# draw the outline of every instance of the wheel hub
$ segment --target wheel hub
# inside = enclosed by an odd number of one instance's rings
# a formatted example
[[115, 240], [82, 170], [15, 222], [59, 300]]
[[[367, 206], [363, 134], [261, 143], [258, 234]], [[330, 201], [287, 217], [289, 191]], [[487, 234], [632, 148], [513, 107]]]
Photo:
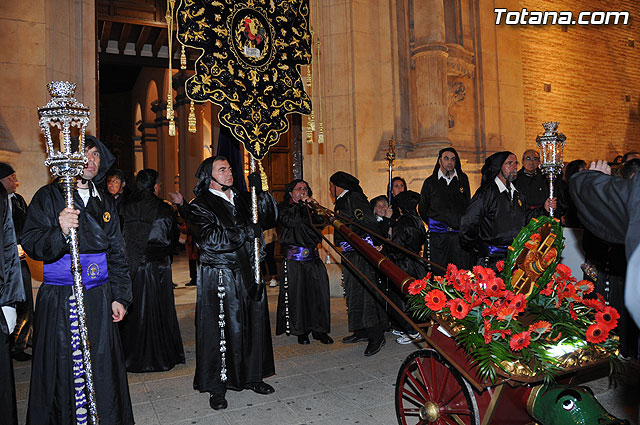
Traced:
[[435, 422], [440, 418], [439, 412], [439, 408], [437, 404], [432, 401], [427, 401], [420, 409], [420, 416], [421, 420], [425, 420], [431, 423]]

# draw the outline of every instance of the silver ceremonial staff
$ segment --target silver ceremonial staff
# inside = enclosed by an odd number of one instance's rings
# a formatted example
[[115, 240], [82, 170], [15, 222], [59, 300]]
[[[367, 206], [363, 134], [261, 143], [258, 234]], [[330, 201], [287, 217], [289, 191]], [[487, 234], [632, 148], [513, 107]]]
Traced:
[[[260, 288], [261, 279], [260, 264], [260, 235], [254, 235], [254, 278], [257, 286]], [[257, 225], [258, 222], [258, 210], [257, 191], [255, 187], [250, 187], [251, 200], [251, 204], [252, 222]], [[250, 154], [250, 173], [256, 172], [256, 161]]]
[[[545, 130], [542, 136], [537, 136], [536, 141], [539, 151], [541, 159], [540, 168], [543, 174], [546, 175], [549, 182], [549, 199], [553, 199], [554, 195], [554, 178], [562, 173], [563, 163], [563, 150], [565, 145], [566, 135], [557, 132], [558, 122], [549, 121], [542, 124]], [[550, 207], [549, 212], [550, 216], [554, 217], [554, 209]]]
[[[38, 109], [39, 125], [46, 138], [47, 157], [44, 163], [49, 168], [53, 178], [59, 178], [65, 194], [65, 207], [74, 208], [73, 194], [77, 184], [77, 179], [82, 173], [87, 161], [84, 151], [86, 126], [88, 126], [90, 110], [74, 98], [76, 84], [64, 81], [48, 83], [48, 89], [51, 99], [46, 105]], [[100, 422], [97, 413], [90, 354], [90, 346], [86, 324], [86, 317], [84, 301], [84, 291], [77, 232], [75, 228], [70, 228], [70, 239], [69, 243], [73, 281], [73, 294], [70, 298], [70, 316], [72, 336], [72, 347], [74, 379], [76, 420], [79, 425], [87, 423], [86, 401], [84, 387], [88, 396], [90, 418], [92, 424], [96, 425]], [[78, 150], [72, 150], [72, 135], [78, 138]], [[52, 137], [56, 138], [58, 142], [56, 147]], [[77, 343], [78, 335], [80, 340], [81, 350]]]

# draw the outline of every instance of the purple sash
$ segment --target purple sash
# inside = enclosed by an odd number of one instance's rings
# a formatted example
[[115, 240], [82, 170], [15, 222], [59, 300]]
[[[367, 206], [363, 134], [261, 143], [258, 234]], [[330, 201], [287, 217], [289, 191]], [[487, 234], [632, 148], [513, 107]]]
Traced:
[[[106, 253], [98, 253], [94, 254], [80, 254], [80, 259], [83, 283], [86, 289], [88, 290], [104, 284], [108, 282], [108, 271]], [[65, 254], [64, 256], [54, 263], [44, 264], [43, 271], [43, 283], [60, 286], [73, 285], [73, 277], [71, 271], [71, 259], [69, 254]]]
[[318, 251], [317, 247], [309, 248], [297, 246], [289, 245], [286, 250], [286, 258], [291, 260], [298, 261], [307, 261], [312, 260], [318, 258]]
[[499, 246], [487, 245], [486, 248], [487, 248], [488, 256], [502, 256], [506, 254], [507, 252], [507, 246]]
[[449, 227], [446, 223], [440, 222], [431, 218], [428, 218], [428, 229], [430, 232], [437, 233], [457, 233], [460, 231], [459, 230]]
[[[353, 252], [354, 248], [347, 242], [343, 241], [338, 245], [342, 248], [342, 252]], [[370, 235], [365, 236], [367, 237], [361, 238], [370, 245], [374, 246], [373, 240], [372, 239]]]

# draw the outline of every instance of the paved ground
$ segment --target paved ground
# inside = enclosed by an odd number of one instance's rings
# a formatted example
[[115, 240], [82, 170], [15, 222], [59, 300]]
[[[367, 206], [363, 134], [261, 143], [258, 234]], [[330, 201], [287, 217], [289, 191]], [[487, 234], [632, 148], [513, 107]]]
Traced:
[[[129, 374], [129, 382], [136, 423], [145, 425], [170, 424], [204, 424], [237, 425], [273, 424], [282, 425], [319, 424], [325, 425], [342, 424], [397, 425], [394, 403], [394, 388], [397, 372], [404, 358], [419, 347], [414, 345], [398, 345], [391, 334], [387, 333], [387, 344], [377, 355], [367, 358], [363, 356], [365, 343], [344, 345], [338, 340], [347, 334], [345, 305], [342, 298], [332, 298], [332, 335], [336, 343], [328, 346], [312, 340], [311, 345], [299, 346], [295, 337], [278, 336], [273, 339], [277, 374], [265, 380], [277, 389], [273, 395], [261, 396], [249, 391], [236, 392], [230, 391], [227, 395], [229, 406], [227, 410], [215, 412], [208, 406], [208, 394], [201, 394], [193, 390], [192, 383], [195, 360], [195, 331], [193, 322], [195, 305], [196, 288], [182, 286], [189, 280], [185, 261], [178, 257], [174, 271], [174, 281], [181, 284], [175, 291], [177, 309], [188, 362], [164, 373]], [[616, 388], [610, 387], [606, 378], [589, 383], [600, 402], [614, 415], [631, 420], [632, 424], [637, 425], [640, 388], [638, 382], [639, 368], [635, 365], [628, 368], [625, 375], [626, 382]], [[30, 371], [30, 363], [14, 362], [20, 423], [25, 421]], [[272, 329], [275, 325], [274, 314], [278, 288], [268, 288]]]

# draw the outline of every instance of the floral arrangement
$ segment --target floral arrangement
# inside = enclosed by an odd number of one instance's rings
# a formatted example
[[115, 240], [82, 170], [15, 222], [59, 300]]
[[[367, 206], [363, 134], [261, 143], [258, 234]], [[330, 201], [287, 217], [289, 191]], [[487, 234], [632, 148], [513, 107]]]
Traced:
[[[503, 262], [497, 262], [497, 270], [503, 274], [499, 277], [493, 269], [475, 265], [471, 271], [459, 269], [450, 263], [444, 276], [427, 276], [410, 284], [408, 308], [415, 318], [423, 320], [434, 314], [452, 329], [453, 336], [471, 358], [472, 363], [477, 364], [480, 378], [495, 381], [498, 369], [512, 374], [514, 363], [531, 376], [541, 375], [548, 383], [561, 368], [561, 357], [555, 349], [560, 346], [569, 347], [565, 352], [579, 349], [583, 353], [591, 353], [593, 358], [613, 355], [616, 351], [618, 342], [612, 333], [620, 316], [615, 309], [606, 305], [602, 296], [593, 294], [594, 286], [590, 281], [575, 279], [566, 265], [553, 263], [549, 272], [540, 273], [541, 279], [534, 281], [528, 295], [518, 291], [510, 284], [516, 262], [514, 258], [521, 258], [521, 263], [525, 263], [521, 250], [509, 254], [507, 260], [513, 267], [505, 270]], [[528, 234], [523, 239], [525, 244], [540, 239], [534, 235], [542, 223], [537, 223], [526, 230]]]

